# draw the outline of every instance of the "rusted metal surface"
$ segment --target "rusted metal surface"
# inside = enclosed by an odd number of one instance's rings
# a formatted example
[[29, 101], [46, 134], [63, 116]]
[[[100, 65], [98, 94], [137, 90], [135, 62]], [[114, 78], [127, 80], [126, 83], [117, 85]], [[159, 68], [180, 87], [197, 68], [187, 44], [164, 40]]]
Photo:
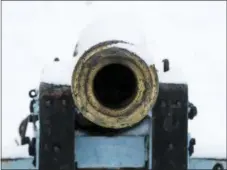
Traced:
[[75, 131], [74, 126], [74, 119], [75, 115], [73, 111], [74, 106], [72, 97], [70, 89], [68, 86], [59, 86], [48, 84], [42, 83], [39, 90], [40, 94], [39, 103], [40, 107], [39, 116], [40, 123], [39, 144], [37, 151], [40, 154], [36, 157], [38, 158], [38, 163], [39, 170], [48, 170], [52, 169], [57, 170], [73, 170], [75, 166], [74, 161], [75, 160], [74, 155], [74, 146], [75, 148], [74, 135]]
[[[143, 119], [147, 115], [149, 110], [155, 103], [158, 93], [158, 79], [156, 71], [154, 67], [150, 67], [136, 54], [129, 51], [125, 49], [117, 47], [112, 47], [110, 46], [120, 42], [116, 41], [108, 41], [110, 42], [101, 43], [87, 51], [82, 56], [78, 61], [73, 73], [72, 80], [72, 91], [75, 104], [82, 114], [89, 120], [94, 123], [103, 127], [116, 129], [120, 128], [129, 127], [137, 123]], [[96, 75], [102, 68], [113, 63], [118, 64], [124, 65], [132, 70], [136, 78], [137, 84], [136, 83], [137, 88], [136, 93], [133, 99], [130, 104], [124, 107], [117, 109], [111, 109], [101, 104], [94, 95], [93, 82]]]
[[187, 170], [188, 160], [188, 114], [188, 88], [187, 84], [160, 83], [159, 86], [160, 89], [158, 98], [152, 114], [153, 119], [152, 124], [152, 146], [153, 150], [152, 157], [152, 170], [162, 170], [166, 169], [171, 170]]

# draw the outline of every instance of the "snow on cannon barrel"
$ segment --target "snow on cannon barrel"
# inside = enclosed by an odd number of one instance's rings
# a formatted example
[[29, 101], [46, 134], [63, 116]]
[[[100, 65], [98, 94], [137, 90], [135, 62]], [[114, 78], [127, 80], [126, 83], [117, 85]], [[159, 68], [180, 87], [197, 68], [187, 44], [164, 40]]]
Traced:
[[156, 70], [153, 63], [148, 64], [145, 59], [149, 54], [145, 48], [139, 32], [134, 26], [128, 29], [125, 27], [119, 27], [121, 24], [119, 18], [117, 21], [109, 20], [104, 22], [98, 21], [84, 29], [79, 39], [75, 54], [78, 59], [73, 72], [71, 85], [73, 98], [76, 106], [85, 118], [98, 125], [107, 128], [112, 128], [116, 129], [129, 127], [141, 121], [148, 113], [155, 103], [158, 93], [158, 78]]

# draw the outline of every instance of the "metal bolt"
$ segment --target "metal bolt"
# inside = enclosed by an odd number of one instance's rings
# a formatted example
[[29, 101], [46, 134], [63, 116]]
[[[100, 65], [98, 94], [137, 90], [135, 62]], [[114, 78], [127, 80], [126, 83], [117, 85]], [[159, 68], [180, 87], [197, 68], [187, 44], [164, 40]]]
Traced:
[[177, 107], [181, 107], [181, 102], [179, 101], [176, 102]]
[[212, 169], [213, 170], [224, 170], [224, 166], [220, 163], [216, 163]]
[[57, 158], [53, 158], [53, 159], [56, 163], [58, 160]]
[[161, 102], [161, 107], [166, 107], [166, 103], [163, 99]]
[[51, 134], [51, 128], [50, 127], [46, 127], [46, 129], [45, 129], [48, 136], [52, 135]]
[[54, 148], [53, 146], [54, 152], [59, 153], [60, 152], [60, 148], [58, 146], [54, 146]]
[[65, 106], [66, 106], [66, 100], [64, 98], [62, 101], [62, 105]]
[[57, 62], [61, 60], [57, 57], [55, 58], [54, 59], [55, 62]]
[[189, 106], [189, 111], [188, 115], [189, 119], [193, 120], [192, 119], [197, 115], [197, 107], [190, 103]]
[[168, 149], [169, 151], [173, 150], [174, 146], [173, 148], [173, 144], [169, 144], [169, 148]]
[[51, 104], [51, 101], [50, 100], [46, 100], [45, 103], [45, 104], [48, 108]]
[[44, 146], [44, 150], [48, 151], [49, 150], [48, 145], [49, 144], [45, 144]]
[[45, 119], [44, 121], [43, 119], [43, 124], [46, 125], [50, 125], [50, 120], [49, 119]]
[[195, 145], [196, 143], [196, 139], [195, 138], [191, 138], [190, 143], [190, 145]]

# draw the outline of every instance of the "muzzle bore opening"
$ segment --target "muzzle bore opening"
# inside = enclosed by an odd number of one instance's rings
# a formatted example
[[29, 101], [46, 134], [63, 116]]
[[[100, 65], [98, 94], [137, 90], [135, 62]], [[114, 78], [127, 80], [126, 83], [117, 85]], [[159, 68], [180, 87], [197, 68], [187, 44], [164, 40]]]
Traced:
[[130, 104], [133, 100], [136, 95], [137, 91], [137, 80], [135, 75], [133, 71], [128, 67], [122, 64], [118, 64], [114, 63], [103, 67], [102, 69], [98, 71], [94, 78], [93, 87], [93, 91], [96, 98], [99, 102], [102, 105], [111, 109], [118, 109], [123, 108]]

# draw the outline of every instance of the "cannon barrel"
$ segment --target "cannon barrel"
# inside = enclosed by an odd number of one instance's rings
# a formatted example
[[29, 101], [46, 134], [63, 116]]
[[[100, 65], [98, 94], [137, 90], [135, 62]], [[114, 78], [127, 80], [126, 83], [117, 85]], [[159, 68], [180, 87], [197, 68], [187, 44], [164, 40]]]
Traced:
[[72, 74], [72, 80], [71, 85], [74, 102], [80, 112], [82, 113], [85, 118], [98, 125], [107, 128], [112, 128], [117, 129], [131, 126], [141, 121], [148, 113], [155, 103], [158, 93], [158, 76], [154, 65], [153, 58], [148, 51], [146, 47], [146, 41], [142, 32], [139, 27], [136, 27], [135, 20], [131, 21], [121, 15], [121, 18], [105, 17], [92, 23], [85, 28], [80, 35], [77, 45], [75, 54], [77, 59], [77, 61]]
[[145, 61], [132, 50], [124, 47], [133, 45], [122, 41], [106, 41], [96, 45], [87, 50], [79, 59], [73, 72], [72, 81], [72, 93], [75, 104], [84, 117], [96, 124], [108, 128], [113, 128], [117, 129], [131, 126], [142, 120], [148, 113], [151, 108], [155, 103], [158, 92], [158, 77], [154, 66], [148, 66]]

